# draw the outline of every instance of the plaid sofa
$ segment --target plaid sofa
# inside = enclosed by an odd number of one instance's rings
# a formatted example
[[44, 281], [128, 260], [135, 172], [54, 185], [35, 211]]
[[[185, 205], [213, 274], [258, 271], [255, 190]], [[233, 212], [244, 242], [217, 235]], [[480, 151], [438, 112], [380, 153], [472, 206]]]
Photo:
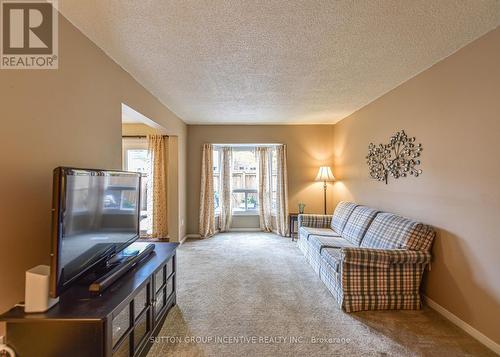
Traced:
[[396, 309], [419, 309], [421, 305], [419, 288], [425, 267], [431, 260], [430, 249], [436, 233], [432, 227], [391, 213], [382, 212], [349, 202], [340, 202], [334, 212], [333, 216], [321, 215], [299, 215], [299, 235], [298, 246], [309, 263], [345, 311], [350, 312], [365, 310]]

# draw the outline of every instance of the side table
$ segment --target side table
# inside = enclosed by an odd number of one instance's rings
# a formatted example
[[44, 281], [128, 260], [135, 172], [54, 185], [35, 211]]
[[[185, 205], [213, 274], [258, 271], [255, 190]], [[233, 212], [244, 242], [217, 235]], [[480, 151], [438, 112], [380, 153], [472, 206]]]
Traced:
[[294, 234], [296, 233], [294, 227], [295, 229], [295, 222], [298, 222], [298, 213], [289, 213], [289, 235], [291, 238], [293, 243], [294, 239]]

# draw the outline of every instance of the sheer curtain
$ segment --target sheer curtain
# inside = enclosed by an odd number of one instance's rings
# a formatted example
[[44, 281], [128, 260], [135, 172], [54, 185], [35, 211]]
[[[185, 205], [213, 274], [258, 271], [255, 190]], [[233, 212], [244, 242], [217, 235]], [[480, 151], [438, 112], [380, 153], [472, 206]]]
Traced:
[[204, 144], [202, 154], [201, 178], [200, 197], [199, 228], [199, 233], [202, 238], [206, 238], [215, 234], [215, 220], [213, 174], [213, 144]]
[[277, 175], [276, 210], [276, 233], [282, 236], [286, 236], [288, 232], [288, 198], [287, 175], [287, 154], [286, 145], [280, 145], [276, 147], [277, 165]]
[[268, 147], [258, 147], [257, 152], [259, 168], [258, 175], [259, 173], [258, 182], [259, 186], [258, 190], [259, 200], [259, 212], [260, 230], [267, 232], [272, 232], [272, 217], [271, 213], [272, 205], [271, 203], [272, 199], [270, 165], [270, 161], [272, 152], [272, 148]]
[[168, 234], [167, 219], [167, 193], [166, 170], [167, 161], [166, 156], [167, 144], [164, 136], [157, 134], [147, 135], [148, 145], [148, 152], [150, 164], [150, 184], [148, 188], [148, 214], [151, 218], [151, 226], [152, 228], [151, 237], [156, 238], [167, 238]]
[[219, 228], [222, 233], [229, 230], [231, 226], [232, 218], [232, 201], [231, 196], [232, 160], [232, 147], [222, 147], [220, 151], [221, 155], [220, 159], [221, 161], [221, 170], [220, 174], [221, 178], [220, 183], [220, 211]]

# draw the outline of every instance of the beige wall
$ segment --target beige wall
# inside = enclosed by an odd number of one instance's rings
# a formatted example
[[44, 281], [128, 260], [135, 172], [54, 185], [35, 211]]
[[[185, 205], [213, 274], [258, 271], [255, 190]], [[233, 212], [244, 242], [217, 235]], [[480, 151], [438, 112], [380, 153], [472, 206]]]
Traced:
[[[434, 260], [424, 291], [433, 300], [500, 344], [500, 333], [498, 318], [500, 307], [500, 161], [498, 157], [500, 153], [500, 28], [471, 44], [335, 125], [334, 132], [335, 171], [340, 181], [335, 184], [334, 200], [351, 200], [418, 219], [436, 226], [439, 230], [439, 236], [434, 246]], [[365, 157], [369, 142], [386, 142], [391, 135], [402, 128], [423, 144], [422, 165], [423, 174], [420, 178], [390, 179], [388, 185], [369, 178]]]
[[[331, 142], [333, 134], [333, 125], [290, 125], [286, 126], [274, 125], [265, 126], [253, 125], [244, 126], [232, 125], [188, 125], [188, 223], [187, 228], [189, 233], [198, 233], [198, 229], [201, 157], [202, 144], [207, 143], [279, 143], [287, 145], [288, 157], [289, 211], [296, 211], [298, 203], [303, 201], [306, 205], [306, 212], [323, 213], [323, 193], [322, 184], [313, 182], [319, 166], [333, 164], [333, 146]], [[331, 196], [328, 201], [328, 210], [332, 211], [333, 207]], [[248, 222], [239, 222], [246, 226]]]
[[161, 134], [165, 135], [168, 133], [162, 128], [154, 128], [142, 123], [132, 124], [133, 123], [129, 124], [122, 124], [121, 130], [123, 130], [121, 132], [123, 136], [142, 136], [154, 134]]
[[[24, 271], [34, 265], [49, 262], [52, 169], [60, 165], [107, 168], [121, 168], [121, 103], [124, 103], [160, 124], [170, 134], [179, 136], [179, 204], [180, 219], [185, 219], [185, 195], [186, 125], [61, 16], [59, 26], [60, 69], [56, 70], [0, 70], [0, 161], [2, 162], [0, 191], [0, 243], [0, 311], [4, 311], [15, 303], [23, 300], [24, 286]], [[179, 227], [182, 236], [185, 228]]]

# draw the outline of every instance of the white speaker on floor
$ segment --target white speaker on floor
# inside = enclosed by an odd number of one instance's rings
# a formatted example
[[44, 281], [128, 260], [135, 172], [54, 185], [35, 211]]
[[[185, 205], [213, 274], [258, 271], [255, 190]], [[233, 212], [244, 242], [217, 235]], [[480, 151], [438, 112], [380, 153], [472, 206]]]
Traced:
[[26, 271], [25, 290], [25, 313], [43, 312], [47, 311], [59, 301], [59, 298], [51, 298], [49, 295], [49, 285], [50, 267], [46, 265], [39, 265]]

